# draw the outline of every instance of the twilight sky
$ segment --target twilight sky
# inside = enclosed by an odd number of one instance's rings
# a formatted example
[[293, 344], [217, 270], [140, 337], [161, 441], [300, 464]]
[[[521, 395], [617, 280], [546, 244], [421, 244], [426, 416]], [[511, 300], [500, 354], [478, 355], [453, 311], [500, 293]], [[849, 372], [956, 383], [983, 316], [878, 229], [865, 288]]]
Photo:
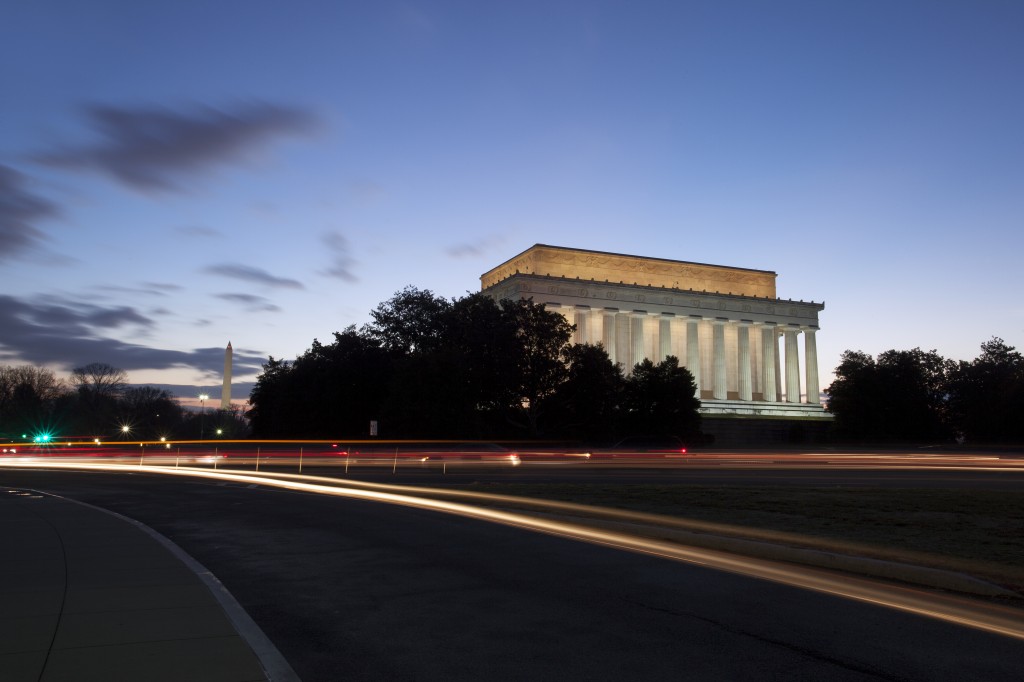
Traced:
[[842, 350], [935, 349], [948, 358], [971, 359], [992, 335], [1024, 347], [1024, 3], [1013, 0], [558, 2], [447, 2], [34, 0], [5, 6], [0, 39], [0, 364], [43, 364], [62, 373], [93, 361], [125, 368], [134, 383], [182, 384], [181, 396], [219, 385], [224, 345], [233, 341], [236, 382], [252, 382], [268, 355], [290, 359], [349, 325], [368, 322], [368, 311], [409, 283], [451, 297], [479, 289], [479, 274], [537, 243], [776, 271], [780, 297], [826, 302], [818, 338], [821, 381], [827, 387]]

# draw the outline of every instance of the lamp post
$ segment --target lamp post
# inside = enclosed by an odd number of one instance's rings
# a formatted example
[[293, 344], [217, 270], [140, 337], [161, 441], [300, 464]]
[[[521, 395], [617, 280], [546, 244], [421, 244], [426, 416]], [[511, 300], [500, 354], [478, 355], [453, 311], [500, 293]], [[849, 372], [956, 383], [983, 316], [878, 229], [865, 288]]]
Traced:
[[201, 425], [200, 434], [200, 440], [203, 440], [204, 432], [205, 403], [209, 396], [204, 393], [199, 395], [199, 398], [201, 402], [201, 417], [200, 421]]

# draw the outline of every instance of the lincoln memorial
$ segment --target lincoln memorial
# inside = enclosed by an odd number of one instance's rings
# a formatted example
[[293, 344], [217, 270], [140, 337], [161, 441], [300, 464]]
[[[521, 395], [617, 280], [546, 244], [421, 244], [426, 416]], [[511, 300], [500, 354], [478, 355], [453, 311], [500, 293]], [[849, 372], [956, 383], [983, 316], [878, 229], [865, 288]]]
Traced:
[[602, 252], [537, 244], [480, 276], [483, 291], [496, 299], [529, 298], [565, 316], [575, 327], [574, 342], [600, 344], [627, 374], [644, 358], [657, 362], [673, 354], [695, 376], [704, 417], [828, 420], [820, 403], [816, 337], [822, 303], [778, 298], [776, 290], [776, 272]]

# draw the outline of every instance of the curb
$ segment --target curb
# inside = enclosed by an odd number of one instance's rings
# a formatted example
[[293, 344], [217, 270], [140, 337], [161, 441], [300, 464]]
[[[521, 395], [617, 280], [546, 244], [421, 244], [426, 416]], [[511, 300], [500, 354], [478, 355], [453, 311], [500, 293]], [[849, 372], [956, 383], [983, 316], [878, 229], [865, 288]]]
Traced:
[[215, 575], [171, 540], [148, 526], [136, 520], [98, 506], [50, 493], [40, 493], [102, 512], [134, 526], [147, 534], [159, 543], [196, 575], [216, 600], [237, 632], [250, 648], [259, 660], [269, 682], [301, 682], [299, 677], [278, 649]]

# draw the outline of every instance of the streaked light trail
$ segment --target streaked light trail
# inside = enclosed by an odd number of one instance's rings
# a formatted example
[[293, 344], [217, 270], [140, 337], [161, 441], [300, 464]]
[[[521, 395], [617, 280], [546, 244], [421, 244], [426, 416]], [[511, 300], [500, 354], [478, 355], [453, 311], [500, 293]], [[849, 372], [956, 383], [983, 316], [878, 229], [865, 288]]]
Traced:
[[[250, 484], [420, 508], [477, 519], [688, 563], [872, 604], [1019, 639], [1024, 641], [1024, 613], [1013, 609], [832, 572], [682, 545], [678, 543], [642, 537], [618, 530], [598, 529], [581, 523], [537, 517], [526, 514], [415, 495], [409, 487], [375, 485], [375, 489], [351, 487], [348, 481], [333, 479], [335, 485], [327, 485], [324, 478], [286, 477], [262, 474], [139, 465], [0, 461], [0, 466], [7, 468], [35, 468], [119, 472], [131, 471], [173, 476], [195, 477]], [[561, 503], [552, 503], [552, 509], [557, 510]]]

